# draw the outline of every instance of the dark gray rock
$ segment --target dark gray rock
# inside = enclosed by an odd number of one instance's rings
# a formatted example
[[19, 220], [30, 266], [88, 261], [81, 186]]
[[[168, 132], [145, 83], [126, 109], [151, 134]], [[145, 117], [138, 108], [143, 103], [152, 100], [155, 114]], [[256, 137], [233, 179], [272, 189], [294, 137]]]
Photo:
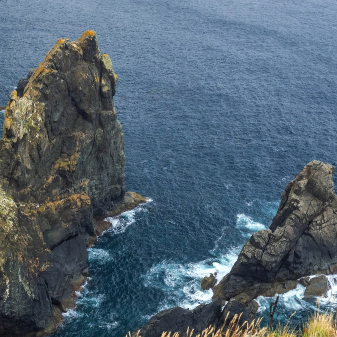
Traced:
[[[86, 248], [96, 239], [94, 215], [104, 216], [116, 206], [122, 213], [125, 190], [124, 181], [124, 148], [122, 128], [117, 118], [113, 100], [116, 88], [117, 75], [113, 73], [111, 59], [99, 51], [95, 31], [86, 31], [75, 43], [61, 38], [47, 55], [44, 61], [23, 80], [19, 82], [17, 90], [12, 92], [6, 111], [2, 138], [0, 142], [0, 336], [7, 337], [39, 336], [50, 333], [62, 319], [61, 313], [68, 307], [74, 305], [74, 293], [83, 283], [88, 274], [88, 256]], [[128, 195], [128, 205], [136, 205], [135, 197]]]
[[26, 78], [20, 79], [17, 85], [16, 92], [17, 90], [17, 95], [18, 97], [22, 97], [24, 93], [24, 91], [28, 83], [30, 78], [34, 73], [36, 69], [32, 69], [29, 73]]
[[289, 183], [281, 197], [280, 205], [269, 229], [260, 231], [253, 234], [241, 251], [235, 264], [230, 272], [214, 289], [214, 298], [220, 298], [225, 301], [244, 293], [248, 294], [254, 292], [254, 296], [263, 295], [269, 284], [294, 280], [309, 275], [321, 273], [334, 273], [337, 268], [337, 217], [336, 213], [337, 205], [337, 199], [335, 195], [332, 177], [335, 168], [330, 165], [315, 160], [306, 165], [293, 181]]
[[229, 327], [228, 326], [233, 319], [236, 314], [240, 317], [236, 321], [241, 327], [244, 323], [249, 325], [255, 318], [257, 311], [259, 307], [258, 303], [256, 301], [252, 301], [247, 304], [246, 305], [235, 299], [231, 299], [225, 306], [222, 313], [224, 322], [225, 323], [225, 327]]
[[314, 297], [327, 297], [328, 292], [331, 288], [330, 282], [329, 282], [328, 278], [324, 275], [319, 275], [321, 276], [314, 277], [310, 279], [306, 288], [303, 299], [306, 300], [311, 301], [315, 301]]
[[203, 304], [192, 310], [184, 309], [180, 307], [177, 307], [159, 312], [159, 313], [151, 318], [147, 325], [143, 326], [140, 330], [139, 335], [143, 337], [160, 337], [164, 331], [178, 332], [181, 337], [185, 336], [187, 329], [191, 330], [194, 329], [194, 333], [197, 334], [211, 325], [216, 327], [216, 328], [222, 325], [223, 319], [221, 307], [221, 301], [217, 300], [209, 304]]
[[308, 276], [306, 277], [304, 277], [299, 280], [299, 283], [305, 287], [307, 287], [308, 283], [309, 285], [310, 277]]

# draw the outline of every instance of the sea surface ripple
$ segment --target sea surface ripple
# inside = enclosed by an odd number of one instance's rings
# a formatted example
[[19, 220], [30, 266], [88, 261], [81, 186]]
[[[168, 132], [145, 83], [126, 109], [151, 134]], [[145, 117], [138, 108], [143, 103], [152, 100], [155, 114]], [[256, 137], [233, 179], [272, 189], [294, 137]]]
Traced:
[[[101, 51], [110, 55], [119, 78], [115, 103], [125, 136], [126, 172], [127, 189], [151, 198], [150, 202], [112, 221], [112, 226], [89, 251], [90, 277], [78, 298], [76, 308], [65, 315], [65, 322], [52, 337], [120, 337], [146, 323], [149, 318], [160, 310], [177, 305], [189, 308], [210, 300], [211, 294], [200, 290], [199, 284], [202, 277], [216, 270], [221, 276], [229, 271], [246, 239], [256, 230], [268, 227], [277, 209], [280, 196], [286, 185], [313, 158], [336, 165], [337, 47], [336, 1], [328, 0], [166, 0], [80, 0], [43, 2], [39, 0], [0, 0], [0, 105], [5, 105], [17, 82], [42, 61], [46, 53], [61, 36], [75, 40], [87, 29], [96, 30]], [[298, 305], [299, 288], [290, 301], [283, 300], [285, 315]], [[269, 304], [260, 299], [261, 310]], [[307, 312], [312, 309], [299, 304]]]

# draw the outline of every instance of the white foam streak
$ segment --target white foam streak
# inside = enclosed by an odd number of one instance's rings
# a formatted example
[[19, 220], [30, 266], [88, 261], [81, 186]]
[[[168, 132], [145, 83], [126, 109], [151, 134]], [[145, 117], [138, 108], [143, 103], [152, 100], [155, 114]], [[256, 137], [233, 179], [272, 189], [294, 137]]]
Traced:
[[132, 210], [126, 211], [119, 215], [114, 217], [108, 217], [104, 219], [106, 221], [111, 223], [111, 227], [105, 231], [103, 232], [109, 232], [115, 234], [120, 234], [124, 232], [127, 228], [128, 227], [136, 222], [136, 218], [135, 217], [136, 213], [141, 212], [146, 212], [147, 210], [145, 207], [147, 204], [153, 201], [152, 199], [147, 199], [149, 200], [145, 203], [141, 204]]
[[202, 291], [200, 285], [202, 278], [211, 274], [215, 274], [219, 282], [230, 270], [237, 258], [238, 248], [230, 253], [216, 259], [209, 259], [195, 263], [183, 264], [175, 263], [164, 261], [152, 267], [144, 277], [144, 282], [145, 286], [157, 288], [165, 292], [167, 297], [160, 305], [159, 310], [163, 310], [173, 306], [178, 305], [182, 307], [191, 309], [202, 303], [206, 303], [210, 302], [213, 294], [212, 290]]
[[[306, 312], [315, 310], [319, 310], [323, 312], [329, 309], [335, 309], [337, 304], [336, 302], [337, 288], [337, 275], [328, 275], [327, 277], [332, 288], [328, 292], [327, 297], [316, 297], [311, 301], [307, 301], [303, 299], [304, 297], [305, 287], [300, 284], [298, 284], [296, 288], [284, 294], [279, 295], [279, 302], [278, 307], [282, 309], [289, 314], [294, 311], [301, 312], [299, 311]], [[261, 315], [269, 310], [270, 303], [275, 301], [277, 294], [271, 298], [260, 296], [256, 299], [260, 306], [258, 311]], [[310, 278], [316, 277], [320, 275], [311, 275]]]
[[95, 263], [99, 262], [103, 262], [102, 263], [110, 261], [113, 258], [107, 250], [91, 247], [89, 248], [88, 249], [89, 257], [89, 261], [95, 261]]
[[245, 215], [246, 214], [238, 214], [237, 217], [236, 226], [239, 228], [245, 228], [251, 231], [258, 231], [266, 228], [264, 225], [258, 222], [253, 221], [250, 217]]

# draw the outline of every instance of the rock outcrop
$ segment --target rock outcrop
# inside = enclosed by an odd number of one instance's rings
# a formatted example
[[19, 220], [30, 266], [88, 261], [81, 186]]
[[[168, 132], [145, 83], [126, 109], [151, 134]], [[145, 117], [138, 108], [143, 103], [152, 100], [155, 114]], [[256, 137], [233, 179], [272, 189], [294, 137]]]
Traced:
[[[282, 294], [294, 288], [300, 283], [307, 286], [305, 299], [312, 300], [314, 296], [320, 296], [326, 294], [329, 289], [329, 284], [327, 278], [323, 276], [309, 280], [308, 275], [319, 274], [331, 274], [337, 272], [337, 199], [335, 195], [332, 177], [334, 170], [333, 166], [317, 161], [312, 161], [304, 167], [294, 180], [289, 183], [282, 195], [280, 205], [269, 229], [254, 233], [242, 249], [235, 264], [229, 273], [214, 288], [213, 304], [220, 302], [225, 306], [220, 313], [219, 308], [215, 307], [214, 315], [217, 319], [210, 320], [202, 327], [198, 325], [198, 331], [206, 328], [208, 324], [212, 324], [216, 329], [220, 327], [228, 313], [228, 321], [236, 314], [241, 314], [241, 321], [251, 321], [257, 312], [258, 306], [254, 299], [260, 295], [270, 297], [276, 294]], [[180, 323], [180, 318], [172, 316], [171, 311], [166, 311], [155, 316], [141, 331], [147, 331], [148, 336], [155, 337], [160, 337], [158, 327], [165, 327], [166, 331], [182, 331], [177, 328], [176, 318]], [[203, 279], [202, 284], [203, 288], [213, 287], [214, 275]], [[181, 308], [174, 308], [172, 312], [178, 312], [181, 317], [190, 314]], [[193, 321], [189, 321], [191, 330], [196, 326]], [[154, 327], [155, 334], [148, 333]], [[200, 307], [199, 310], [207, 310]]]
[[[171, 309], [161, 311], [150, 319], [149, 323], [139, 330], [139, 336], [144, 337], [156, 337], [161, 336], [164, 331], [173, 333], [178, 332], [180, 336], [184, 336], [189, 327], [189, 331], [194, 330], [194, 335], [200, 334], [202, 330], [211, 325], [217, 327], [222, 325], [224, 321], [223, 319], [221, 307], [221, 301], [218, 300], [206, 305], [202, 304], [200, 305], [193, 310], [185, 309], [179, 307], [175, 307]], [[135, 333], [132, 335], [136, 336], [138, 334]]]
[[[88, 273], [87, 247], [96, 240], [95, 216], [101, 219], [118, 205], [119, 211], [123, 211], [123, 199], [125, 194], [123, 136], [121, 125], [117, 119], [113, 99], [116, 89], [117, 77], [113, 71], [111, 61], [108, 55], [100, 53], [95, 32], [87, 30], [75, 43], [65, 39], [59, 39], [39, 67], [31, 71], [26, 79], [20, 81], [17, 90], [13, 91], [6, 109], [3, 136], [0, 142], [0, 335], [4, 337], [15, 336], [39, 336], [52, 330], [62, 317], [60, 313], [73, 304], [73, 293], [84, 281]], [[146, 200], [136, 201], [133, 206]], [[132, 199], [135, 195], [127, 195]]]
[[335, 273], [337, 269], [337, 204], [332, 177], [335, 168], [330, 165], [315, 160], [306, 165], [293, 181], [289, 183], [281, 197], [281, 201], [277, 213], [272, 222], [269, 229], [254, 233], [243, 248], [235, 264], [230, 272], [214, 289], [214, 299], [219, 298], [226, 301], [234, 297], [246, 303], [259, 295], [272, 296], [276, 293], [281, 293], [282, 288], [287, 291], [297, 286], [298, 278], [318, 273], [327, 274]]
[[201, 288], [202, 290], [206, 290], [213, 289], [217, 282], [215, 275], [214, 276], [212, 272], [209, 277], [204, 277], [202, 280], [201, 284]]

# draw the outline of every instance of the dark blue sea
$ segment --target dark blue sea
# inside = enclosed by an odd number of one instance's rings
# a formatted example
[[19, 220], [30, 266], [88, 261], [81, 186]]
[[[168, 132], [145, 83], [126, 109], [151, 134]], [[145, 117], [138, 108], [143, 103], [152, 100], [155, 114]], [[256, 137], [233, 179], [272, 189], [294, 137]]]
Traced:
[[[211, 300], [211, 291], [201, 291], [199, 285], [202, 278], [212, 272], [225, 275], [233, 264], [242, 246], [254, 231], [268, 227], [277, 209], [281, 194], [285, 187], [308, 162], [314, 159], [337, 164], [337, 19], [337, 2], [332, 0], [98, 0], [43, 1], [0, 0], [0, 105], [6, 105], [10, 94], [20, 79], [40, 63], [59, 37], [66, 37], [75, 40], [86, 30], [96, 30], [101, 52], [109, 54], [119, 78], [115, 99], [118, 115], [124, 131], [127, 189], [151, 198], [148, 203], [111, 221], [112, 226], [89, 251], [90, 277], [78, 297], [76, 309], [66, 312], [64, 322], [51, 337], [121, 337], [145, 324], [151, 316], [164, 309], [179, 305], [189, 309]], [[280, 318], [288, 317], [296, 310], [295, 321], [307, 316], [315, 307], [302, 301], [303, 289], [299, 288], [279, 300]], [[270, 300], [261, 298], [260, 315], [268, 312]]]

